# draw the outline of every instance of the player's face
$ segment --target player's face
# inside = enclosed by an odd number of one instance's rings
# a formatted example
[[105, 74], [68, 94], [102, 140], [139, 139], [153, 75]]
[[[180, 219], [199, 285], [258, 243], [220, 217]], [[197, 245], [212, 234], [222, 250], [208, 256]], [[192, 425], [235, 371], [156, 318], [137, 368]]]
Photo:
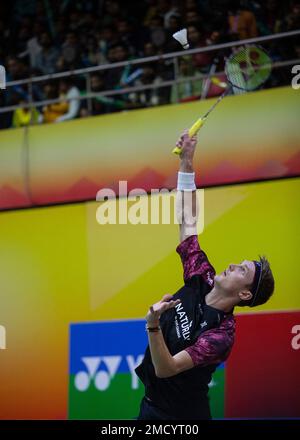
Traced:
[[247, 291], [253, 282], [255, 273], [255, 265], [253, 261], [245, 260], [238, 264], [231, 264], [220, 274], [215, 277], [215, 282], [226, 291], [238, 291], [246, 289]]

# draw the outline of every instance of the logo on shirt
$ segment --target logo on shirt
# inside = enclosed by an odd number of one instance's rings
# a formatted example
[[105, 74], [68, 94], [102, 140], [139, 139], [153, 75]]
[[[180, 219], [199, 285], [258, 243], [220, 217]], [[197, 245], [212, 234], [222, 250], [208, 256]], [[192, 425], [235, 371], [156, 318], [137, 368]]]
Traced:
[[175, 319], [175, 325], [176, 331], [178, 338], [182, 337], [186, 340], [190, 340], [191, 333], [190, 330], [194, 321], [189, 321], [186, 313], [183, 309], [182, 303], [179, 303], [175, 308], [176, 312]]

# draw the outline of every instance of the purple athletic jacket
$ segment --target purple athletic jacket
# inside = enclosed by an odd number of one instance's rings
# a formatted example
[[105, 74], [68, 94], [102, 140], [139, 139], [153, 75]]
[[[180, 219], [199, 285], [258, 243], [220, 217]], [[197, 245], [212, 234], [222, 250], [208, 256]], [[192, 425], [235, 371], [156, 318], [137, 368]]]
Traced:
[[[207, 331], [201, 334], [195, 344], [185, 349], [191, 357], [195, 365], [206, 365], [214, 363], [221, 363], [226, 360], [230, 352], [234, 342], [235, 328], [235, 317], [231, 314], [226, 316], [219, 327]], [[187, 282], [194, 276], [200, 275], [204, 282], [212, 288], [214, 281], [215, 271], [204, 253], [200, 248], [197, 235], [193, 235], [180, 243], [176, 250], [180, 256], [183, 265], [184, 275], [184, 281]]]

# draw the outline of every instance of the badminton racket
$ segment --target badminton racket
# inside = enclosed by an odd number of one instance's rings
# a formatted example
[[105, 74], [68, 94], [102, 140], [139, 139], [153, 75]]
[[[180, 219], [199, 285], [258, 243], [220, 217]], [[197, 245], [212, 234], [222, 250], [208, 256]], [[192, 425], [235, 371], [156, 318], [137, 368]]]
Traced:
[[[237, 90], [246, 92], [255, 90], [267, 81], [271, 73], [272, 63], [269, 56], [261, 47], [255, 46], [244, 46], [230, 56], [225, 63], [225, 72], [228, 84], [220, 81], [216, 78], [214, 78], [214, 82], [224, 88], [226, 89], [219, 97], [216, 102], [212, 105], [206, 113], [195, 122], [189, 130], [189, 136], [192, 137], [198, 132], [203, 125], [209, 115], [229, 92]], [[175, 154], [181, 154], [181, 147], [175, 147], [172, 152]]]

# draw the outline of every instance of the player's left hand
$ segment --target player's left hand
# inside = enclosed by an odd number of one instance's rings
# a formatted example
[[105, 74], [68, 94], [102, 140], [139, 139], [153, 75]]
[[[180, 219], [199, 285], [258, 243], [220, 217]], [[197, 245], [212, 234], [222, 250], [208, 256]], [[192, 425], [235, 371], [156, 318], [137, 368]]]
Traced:
[[159, 325], [159, 319], [162, 314], [163, 313], [167, 310], [168, 310], [174, 307], [181, 302], [180, 301], [179, 299], [175, 300], [173, 300], [173, 296], [166, 293], [160, 301], [151, 306], [150, 307], [148, 312], [146, 316], [146, 320], [148, 324], [155, 326]]

